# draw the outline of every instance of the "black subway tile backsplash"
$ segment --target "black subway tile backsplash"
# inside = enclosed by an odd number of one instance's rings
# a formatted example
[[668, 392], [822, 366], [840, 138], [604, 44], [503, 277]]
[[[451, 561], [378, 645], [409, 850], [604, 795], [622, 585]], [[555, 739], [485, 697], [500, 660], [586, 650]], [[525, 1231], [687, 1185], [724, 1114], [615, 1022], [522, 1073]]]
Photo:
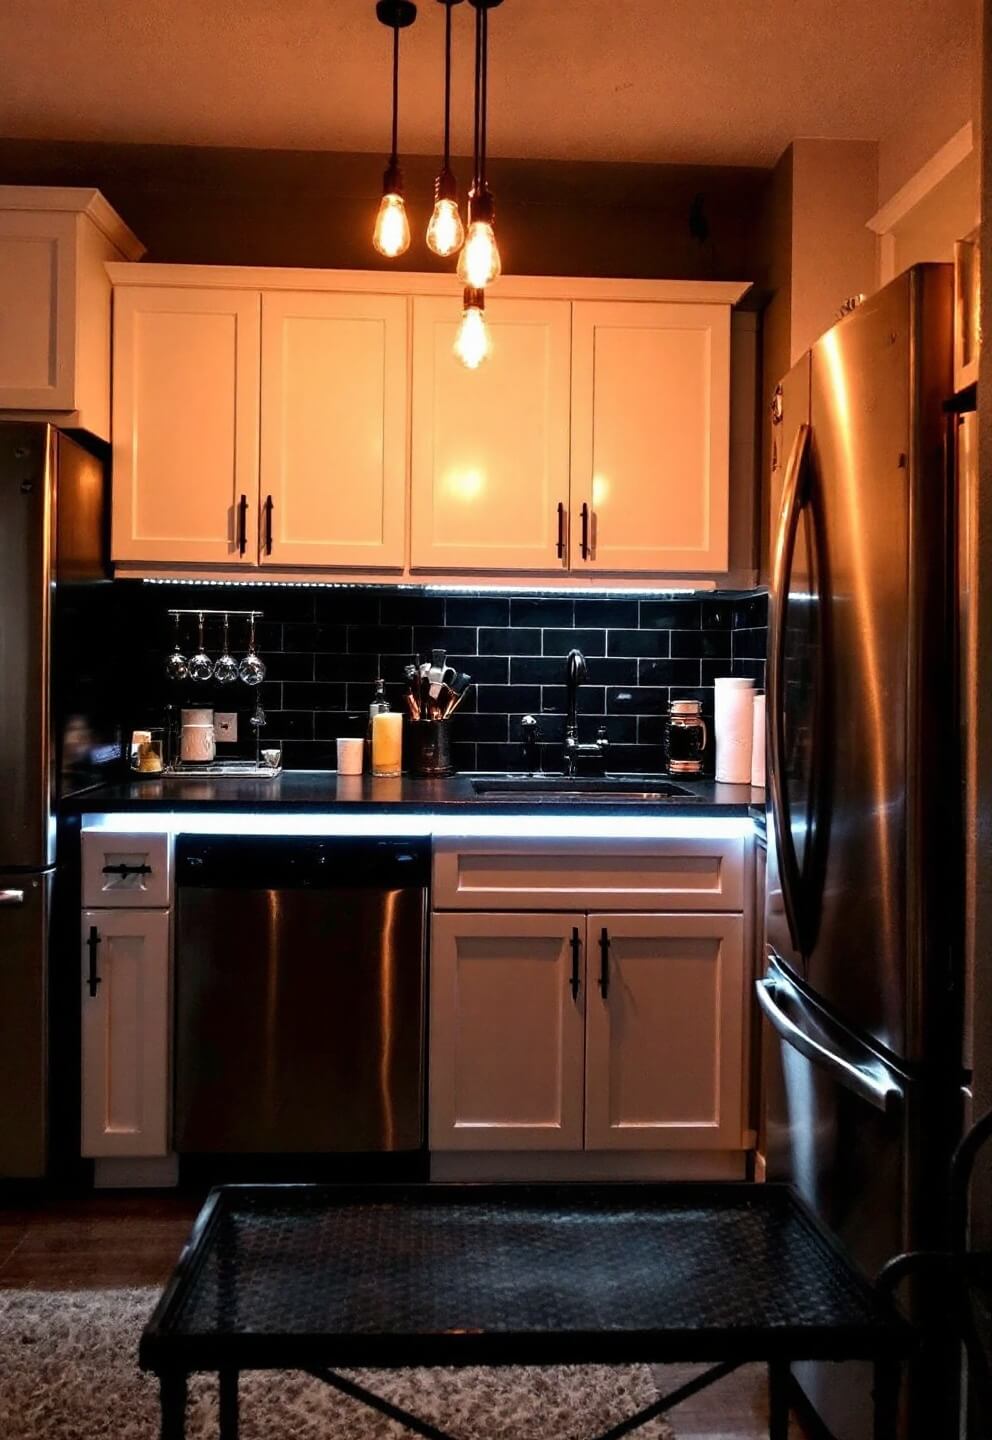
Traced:
[[[248, 723], [257, 696], [243, 686], [169, 685], [163, 663], [175, 636], [165, 613], [170, 607], [241, 610], [251, 606], [265, 612], [257, 627], [258, 647], [269, 669], [258, 697], [266, 710], [265, 743], [282, 744], [285, 765], [298, 768], [333, 768], [337, 737], [363, 733], [376, 677], [383, 676], [391, 704], [403, 707], [403, 668], [417, 651], [424, 660], [437, 645], [449, 651], [449, 664], [470, 674], [475, 683], [453, 723], [453, 760], [460, 770], [521, 768], [520, 718], [530, 712], [539, 718], [542, 765], [559, 771], [566, 710], [565, 655], [574, 645], [584, 651], [589, 675], [578, 696], [580, 739], [593, 740], [604, 724], [611, 744], [610, 769], [660, 770], [665, 715], [672, 698], [700, 698], [705, 716], [712, 717], [714, 678], [730, 673], [749, 676], [763, 686], [767, 637], [767, 598], [763, 593], [697, 596], [513, 596], [376, 587], [149, 585], [124, 579], [113, 586], [113, 604], [123, 653], [137, 657], [127, 677], [122, 719], [125, 729], [162, 723], [165, 706], [202, 705], [239, 712], [239, 744], [228, 753], [251, 753], [253, 731]], [[231, 622], [231, 649], [243, 655], [248, 635], [244, 620]], [[207, 652], [220, 654], [220, 623], [208, 620]], [[184, 621], [182, 644], [187, 655], [196, 646], [194, 621]]]

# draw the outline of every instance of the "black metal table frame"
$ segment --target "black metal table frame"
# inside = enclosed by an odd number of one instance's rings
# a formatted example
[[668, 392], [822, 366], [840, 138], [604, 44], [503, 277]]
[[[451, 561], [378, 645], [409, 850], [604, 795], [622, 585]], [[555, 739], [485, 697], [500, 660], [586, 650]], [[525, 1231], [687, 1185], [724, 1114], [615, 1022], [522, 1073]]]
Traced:
[[[846, 1330], [839, 1336], [833, 1326], [805, 1329], [800, 1345], [787, 1334], [714, 1328], [670, 1331], [485, 1333], [444, 1336], [341, 1336], [253, 1334], [169, 1337], [170, 1356], [160, 1353], [164, 1320], [180, 1293], [194, 1282], [224, 1191], [311, 1188], [230, 1186], [213, 1189], [199, 1215], [178, 1264], [142, 1336], [141, 1367], [157, 1374], [160, 1383], [162, 1440], [184, 1440], [188, 1379], [194, 1373], [218, 1373], [220, 1440], [239, 1440], [239, 1375], [247, 1370], [304, 1372], [429, 1440], [459, 1439], [338, 1373], [339, 1368], [381, 1369], [694, 1363], [711, 1367], [598, 1436], [594, 1440], [619, 1440], [749, 1363], [767, 1364], [769, 1391], [769, 1440], [788, 1440], [791, 1366], [794, 1361], [868, 1361], [874, 1364], [874, 1440], [896, 1440], [902, 1364], [911, 1343], [909, 1326], [893, 1308], [884, 1346], [877, 1332]], [[340, 1192], [375, 1199], [378, 1203], [410, 1193], [410, 1187], [345, 1187]], [[798, 1198], [794, 1202], [846, 1267], [851, 1264]], [[467, 1195], [508, 1195], [515, 1186], [451, 1186]], [[708, 1186], [672, 1184], [667, 1189], [704, 1191]], [[440, 1187], [419, 1187], [436, 1194]], [[586, 1192], [608, 1188], [585, 1186]], [[889, 1309], [885, 1294], [879, 1303]]]

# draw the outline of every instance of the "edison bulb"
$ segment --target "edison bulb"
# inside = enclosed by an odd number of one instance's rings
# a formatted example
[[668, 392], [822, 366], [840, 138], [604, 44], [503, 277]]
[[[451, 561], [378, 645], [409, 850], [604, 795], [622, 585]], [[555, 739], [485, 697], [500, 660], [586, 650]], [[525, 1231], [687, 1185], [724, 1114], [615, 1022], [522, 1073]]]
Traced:
[[464, 284], [476, 289], [485, 289], [501, 275], [501, 260], [492, 223], [486, 220], [472, 220], [459, 259], [457, 274]]
[[376, 221], [373, 239], [375, 249], [388, 258], [395, 258], [407, 250], [410, 243], [410, 228], [402, 194], [391, 192], [383, 195]]
[[491, 353], [491, 340], [483, 309], [478, 303], [468, 303], [465, 308], [454, 346], [454, 352], [458, 359], [470, 370], [476, 370]]
[[462, 246], [464, 239], [464, 227], [456, 200], [449, 198], [439, 198], [435, 205], [427, 232], [427, 242], [430, 249], [440, 257], [447, 257], [455, 253]]

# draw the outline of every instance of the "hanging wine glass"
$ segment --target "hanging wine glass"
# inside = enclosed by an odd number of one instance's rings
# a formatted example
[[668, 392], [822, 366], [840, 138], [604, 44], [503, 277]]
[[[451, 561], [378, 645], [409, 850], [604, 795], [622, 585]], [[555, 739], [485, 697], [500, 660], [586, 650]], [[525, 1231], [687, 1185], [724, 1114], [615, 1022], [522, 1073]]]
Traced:
[[229, 653], [229, 616], [225, 613], [223, 621], [223, 652], [214, 663], [213, 670], [213, 677], [221, 684], [228, 684], [237, 680], [239, 673], [238, 661]]
[[169, 679], [178, 682], [187, 679], [189, 675], [189, 667], [187, 659], [181, 652], [180, 635], [180, 618], [178, 612], [174, 615], [175, 633], [174, 651], [166, 658], [166, 671]]
[[189, 676], [196, 681], [207, 681], [213, 676], [213, 663], [205, 651], [204, 644], [204, 614], [200, 613], [198, 619], [198, 650], [189, 661]]
[[265, 680], [266, 666], [256, 652], [255, 645], [255, 618], [252, 614], [250, 621], [248, 652], [241, 661], [238, 670], [239, 677], [246, 684], [250, 686], [258, 686]]

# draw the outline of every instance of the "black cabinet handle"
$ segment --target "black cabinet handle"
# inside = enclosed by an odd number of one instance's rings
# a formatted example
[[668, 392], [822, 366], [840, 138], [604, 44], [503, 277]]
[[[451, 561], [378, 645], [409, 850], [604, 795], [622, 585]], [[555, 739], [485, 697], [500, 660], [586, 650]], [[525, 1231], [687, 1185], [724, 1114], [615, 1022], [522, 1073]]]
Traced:
[[273, 546], [272, 531], [272, 518], [274, 506], [272, 496], [267, 495], [264, 506], [265, 526], [265, 554], [271, 555]]
[[608, 931], [605, 927], [601, 930], [600, 943], [600, 954], [601, 958], [599, 984], [604, 999], [608, 996], [609, 982], [609, 963], [610, 941]]
[[583, 502], [581, 509], [581, 555], [583, 559], [588, 559], [590, 554], [589, 537], [589, 527], [590, 513], [588, 503]]
[[99, 986], [102, 980], [97, 971], [97, 948], [100, 944], [101, 940], [96, 926], [91, 926], [86, 943], [89, 953], [89, 961], [87, 983], [90, 997], [95, 997]]
[[238, 504], [238, 550], [241, 557], [245, 556], [247, 548], [247, 514], [248, 504], [247, 495], [242, 494]]
[[570, 986], [573, 1000], [578, 997], [580, 985], [580, 953], [581, 945], [579, 927], [573, 927], [570, 941], [572, 956], [572, 964]]
[[134, 865], [129, 865], [123, 863], [116, 865], [107, 865], [103, 867], [102, 873], [106, 875], [117, 875], [123, 878], [129, 875], [146, 875], [152, 873], [152, 869], [148, 864]]
[[563, 502], [559, 501], [557, 507], [557, 534], [556, 551], [558, 559], [564, 559], [565, 555], [565, 508]]

